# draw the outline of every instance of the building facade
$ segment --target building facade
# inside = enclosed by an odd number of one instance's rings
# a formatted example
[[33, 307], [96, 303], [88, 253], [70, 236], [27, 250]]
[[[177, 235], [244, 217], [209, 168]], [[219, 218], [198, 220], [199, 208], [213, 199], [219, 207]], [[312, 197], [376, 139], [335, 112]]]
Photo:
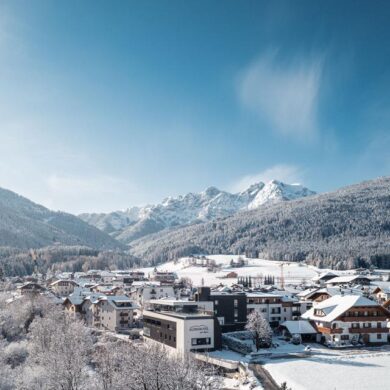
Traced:
[[328, 299], [317, 305], [302, 315], [302, 318], [312, 321], [323, 337], [323, 341], [331, 345], [345, 345], [361, 343], [368, 344], [382, 344], [388, 342], [389, 327], [387, 327], [390, 316], [390, 312], [376, 302], [364, 297], [355, 295], [351, 295], [343, 296], [339, 295]]

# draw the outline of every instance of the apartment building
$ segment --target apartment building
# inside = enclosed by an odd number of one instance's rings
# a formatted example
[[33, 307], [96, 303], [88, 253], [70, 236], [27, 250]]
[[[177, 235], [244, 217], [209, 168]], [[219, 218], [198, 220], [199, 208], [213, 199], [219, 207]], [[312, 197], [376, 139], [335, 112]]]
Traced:
[[107, 296], [99, 299], [97, 303], [97, 310], [95, 313], [98, 317], [100, 314], [100, 328], [120, 333], [128, 330], [133, 327], [136, 315], [135, 311], [139, 307], [131, 301], [127, 296]]
[[248, 314], [254, 310], [259, 311], [268, 322], [269, 322], [270, 326], [274, 328], [279, 326], [281, 322], [293, 320], [298, 320], [302, 314], [308, 310], [312, 306], [312, 302], [308, 301], [302, 301], [297, 298], [290, 295], [286, 295], [282, 292], [251, 292], [246, 294], [247, 304], [247, 310]]
[[68, 313], [84, 320], [87, 326], [96, 327], [96, 328], [109, 330], [115, 332], [124, 332], [133, 327], [137, 315], [136, 311], [139, 307], [126, 296], [109, 296], [99, 293], [94, 294], [84, 290], [76, 290], [76, 292], [65, 299], [63, 303], [65, 309]]
[[159, 282], [162, 284], [169, 285], [173, 285], [177, 277], [176, 273], [172, 272], [164, 271], [158, 271], [155, 267], [152, 273], [151, 273], [149, 278], [150, 280], [155, 282]]
[[129, 297], [139, 305], [142, 307], [151, 300], [165, 298], [175, 298], [175, 292], [173, 286], [161, 285], [160, 283], [142, 282], [134, 282], [132, 286], [131, 290], [128, 294]]
[[214, 314], [217, 318], [221, 327], [222, 332], [226, 332], [243, 330], [247, 321], [247, 301], [245, 293], [233, 293], [226, 291], [213, 291], [208, 287], [200, 287], [195, 294], [195, 301], [200, 302], [212, 302], [214, 307]]
[[45, 291], [45, 288], [38, 283], [34, 282], [27, 282], [17, 287], [18, 292], [22, 295], [32, 295], [39, 294]]
[[56, 295], [60, 297], [65, 297], [73, 293], [75, 289], [78, 285], [74, 280], [68, 279], [61, 279], [53, 282], [49, 285], [52, 292]]
[[214, 315], [208, 311], [204, 311], [198, 303], [187, 301], [170, 301], [159, 300], [155, 301], [151, 301], [149, 310], [144, 310], [143, 315], [144, 327], [143, 334], [146, 341], [160, 343], [179, 353], [212, 351], [221, 348], [221, 334], [218, 321]]
[[390, 317], [390, 312], [376, 302], [362, 296], [356, 295], [336, 295], [320, 303], [302, 315], [302, 318], [312, 321], [316, 326], [317, 330], [322, 334], [324, 341], [331, 345], [344, 345], [355, 344], [359, 342], [367, 344], [380, 344], [388, 342], [388, 333], [389, 335], [388, 321]]

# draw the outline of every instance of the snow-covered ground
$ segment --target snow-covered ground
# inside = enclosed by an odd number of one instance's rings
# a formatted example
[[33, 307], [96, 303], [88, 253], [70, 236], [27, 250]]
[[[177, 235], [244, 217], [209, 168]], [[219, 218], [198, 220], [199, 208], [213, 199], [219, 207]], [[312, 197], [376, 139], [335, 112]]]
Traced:
[[[281, 275], [281, 269], [280, 265], [284, 263], [284, 275], [286, 284], [292, 284], [296, 285], [302, 283], [302, 281], [310, 282], [313, 277], [328, 270], [293, 262], [284, 262], [259, 259], [247, 259], [249, 264], [243, 267], [234, 268], [230, 267], [230, 260], [237, 260], [239, 256], [229, 255], [211, 255], [206, 257], [216, 260], [216, 263], [222, 265], [221, 270], [214, 273], [207, 271], [207, 268], [198, 266], [188, 266], [188, 258], [182, 258], [175, 263], [171, 262], [165, 263], [156, 267], [160, 271], [165, 271], [176, 272], [179, 278], [183, 277], [187, 277], [191, 278], [195, 286], [200, 286], [203, 278], [205, 286], [217, 285], [222, 283], [228, 286], [237, 282], [237, 278], [224, 278], [228, 273], [234, 271], [240, 277], [252, 276], [251, 277], [271, 275], [277, 278]], [[153, 267], [140, 269], [147, 274], [153, 271]], [[344, 275], [349, 272], [337, 272]]]
[[294, 390], [307, 390], [311, 389], [322, 390], [371, 390], [369, 389], [382, 390], [389, 389], [390, 369], [390, 350], [374, 351], [376, 350], [354, 351], [341, 351], [327, 350], [327, 352], [318, 354], [314, 353], [312, 357], [308, 358], [294, 359], [277, 359], [271, 360], [264, 365], [274, 379], [279, 384], [285, 382]]

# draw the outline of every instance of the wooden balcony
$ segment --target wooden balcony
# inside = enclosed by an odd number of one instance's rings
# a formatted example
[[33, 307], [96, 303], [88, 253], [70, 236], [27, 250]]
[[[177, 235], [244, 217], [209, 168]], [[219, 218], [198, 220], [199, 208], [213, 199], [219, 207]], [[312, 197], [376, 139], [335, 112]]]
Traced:
[[320, 333], [329, 334], [341, 334], [343, 330], [341, 328], [337, 328], [335, 329], [323, 327], [317, 326], [317, 328]]
[[344, 322], [379, 322], [386, 321], [386, 317], [382, 316], [357, 316], [359, 317], [351, 316], [342, 317], [338, 319]]
[[351, 333], [358, 334], [377, 333], [389, 333], [389, 329], [384, 327], [380, 328], [364, 328], [360, 327], [362, 328], [349, 328], [349, 332]]

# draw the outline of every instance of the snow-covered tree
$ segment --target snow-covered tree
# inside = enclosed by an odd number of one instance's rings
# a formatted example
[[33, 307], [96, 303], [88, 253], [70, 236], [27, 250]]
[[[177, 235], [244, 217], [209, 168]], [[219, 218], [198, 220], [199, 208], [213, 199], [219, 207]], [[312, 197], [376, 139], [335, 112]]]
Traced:
[[103, 390], [180, 390], [216, 390], [221, 388], [220, 383], [211, 367], [202, 365], [190, 356], [180, 356], [172, 355], [162, 346], [151, 344], [133, 344], [125, 342], [110, 342], [97, 348], [94, 358], [97, 376], [96, 388]]
[[270, 326], [267, 320], [263, 317], [261, 313], [257, 311], [253, 311], [248, 315], [248, 319], [246, 329], [252, 333], [253, 339], [257, 351], [262, 345], [269, 346], [272, 341], [272, 331]]
[[30, 336], [31, 344], [30, 364], [33, 364], [44, 369], [42, 373], [44, 381], [48, 389], [75, 390], [79, 390], [85, 388], [85, 382], [88, 378], [87, 372], [92, 342], [88, 329], [80, 322], [75, 320], [62, 311], [53, 310], [49, 315], [43, 318], [36, 319], [31, 326]]

